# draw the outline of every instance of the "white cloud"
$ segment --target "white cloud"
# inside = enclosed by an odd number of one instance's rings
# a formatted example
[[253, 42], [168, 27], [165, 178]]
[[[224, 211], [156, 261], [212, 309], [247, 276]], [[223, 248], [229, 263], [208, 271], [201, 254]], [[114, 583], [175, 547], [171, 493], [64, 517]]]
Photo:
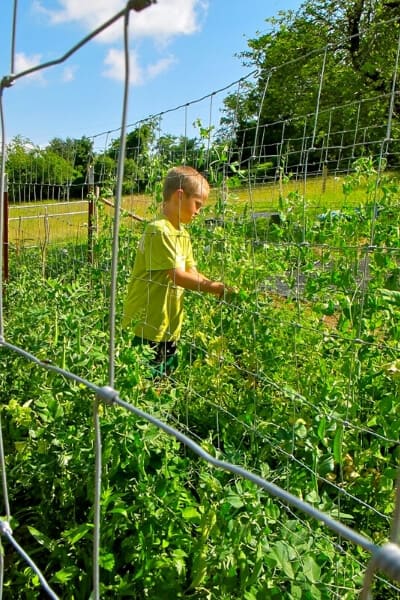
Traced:
[[[36, 11], [45, 15], [51, 24], [56, 25], [67, 23], [78, 23], [86, 34], [92, 31], [104, 23], [120, 11], [124, 7], [124, 3], [120, 0], [58, 0], [58, 7], [54, 9], [54, 2], [49, 2], [49, 0], [37, 0], [34, 6]], [[119, 38], [122, 34], [122, 23], [117, 23], [118, 26], [111, 27], [102, 37], [95, 38], [99, 41], [104, 41], [109, 42]], [[51, 8], [48, 8], [48, 3]]]
[[[29, 56], [24, 53], [16, 53], [15, 58], [15, 68], [16, 74], [30, 69], [37, 66], [41, 63], [41, 55], [37, 54]], [[44, 79], [42, 71], [36, 71], [26, 76], [30, 78], [28, 79], [35, 80], [40, 82], [44, 82]]]
[[[134, 37], [148, 37], [157, 40], [161, 37], [166, 40], [177, 35], [191, 35], [200, 29], [202, 18], [206, 12], [208, 5], [208, 0], [157, 0], [157, 3], [139, 12], [132, 10], [130, 16], [131, 32]], [[36, 10], [46, 15], [52, 24], [76, 22], [80, 24], [86, 32], [93, 31], [124, 8], [125, 4], [122, 0], [58, 0], [59, 8], [53, 8], [54, 3], [49, 0], [38, 0], [35, 4]], [[122, 37], [123, 33], [122, 19], [97, 38], [104, 43], [109, 43]], [[48, 2], [52, 8], [47, 7]]]
[[[130, 58], [129, 71], [131, 84], [136, 86], [141, 85], [154, 78], [160, 74], [168, 70], [172, 64], [176, 63], [176, 59], [172, 56], [167, 57], [145, 67], [140, 67], [138, 56], [135, 52], [130, 52]], [[106, 69], [102, 72], [105, 77], [118, 81], [123, 81], [125, 76], [125, 56], [123, 51], [114, 48], [109, 50], [105, 59]]]
[[47, 16], [50, 22], [54, 24], [77, 22], [81, 23], [85, 29], [90, 30], [98, 26], [118, 12], [123, 8], [124, 4], [121, 0], [58, 0], [58, 8], [53, 8], [55, 2], [50, 2], [51, 8], [47, 8], [48, 0], [38, 0], [34, 5], [35, 10]]
[[177, 63], [176, 59], [172, 56], [160, 59], [159, 61], [153, 64], [148, 66], [146, 70], [147, 79], [151, 79], [155, 78], [160, 74], [168, 70], [171, 65]]
[[[123, 81], [125, 76], [125, 58], [123, 50], [111, 49], [108, 52], [104, 62], [107, 67], [103, 72], [103, 75], [108, 78], [118, 81]], [[130, 73], [130, 80], [133, 85], [140, 85], [143, 81], [143, 71], [139, 65], [136, 53], [130, 52], [130, 59], [129, 69]]]
[[[160, 59], [158, 62], [151, 64], [144, 68], [139, 65], [137, 53], [131, 51], [129, 58], [129, 77], [132, 85], [142, 85], [151, 79], [153, 79], [162, 73], [168, 70], [171, 65], [176, 63], [176, 59], [172, 56]], [[124, 81], [125, 75], [125, 55], [123, 51], [112, 48], [108, 52], [104, 62], [107, 68], [102, 72], [104, 76], [117, 81]]]
[[134, 35], [146, 37], [161, 37], [167, 39], [176, 35], [190, 35], [200, 30], [201, 17], [207, 7], [208, 3], [201, 0], [158, 0], [157, 4], [154, 5], [133, 16], [132, 30]]
[[[156, 3], [139, 12], [131, 10], [129, 30], [133, 41], [145, 38], [152, 40], [157, 48], [162, 47], [165, 56], [165, 48], [171, 39], [177, 36], [192, 35], [200, 30], [202, 22], [207, 10], [209, 0], [157, 0]], [[52, 25], [59, 25], [65, 23], [78, 23], [84, 30], [85, 34], [94, 30], [123, 9], [127, 4], [122, 0], [58, 0], [56, 9], [54, 0], [36, 0], [35, 8], [47, 17]], [[141, 61], [137, 52], [132, 52], [130, 59], [130, 80], [133, 85], [140, 85], [166, 71], [176, 60], [171, 56], [162, 58], [145, 67], [141, 65]], [[104, 60], [105, 68], [103, 76], [122, 82], [124, 78], [124, 51], [110, 47]], [[122, 41], [123, 33], [123, 17], [95, 38], [98, 42], [107, 45]], [[73, 72], [69, 73], [70, 80], [73, 76]]]
[[75, 74], [77, 69], [76, 66], [66, 66], [63, 71], [62, 76], [62, 81], [66, 83], [68, 83], [74, 80], [75, 78]]

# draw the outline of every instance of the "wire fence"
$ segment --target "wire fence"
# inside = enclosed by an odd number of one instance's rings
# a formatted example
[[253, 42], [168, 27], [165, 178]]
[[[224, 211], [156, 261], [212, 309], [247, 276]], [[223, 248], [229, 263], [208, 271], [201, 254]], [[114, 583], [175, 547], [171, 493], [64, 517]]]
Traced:
[[[368, 219], [356, 205], [347, 212], [323, 209], [316, 202], [311, 226], [305, 204], [306, 194], [300, 195], [297, 187], [289, 192], [303, 210], [303, 219], [288, 224], [292, 238], [284, 240], [279, 237], [280, 223], [271, 223], [272, 213], [278, 220], [290, 215], [291, 205], [269, 214], [258, 214], [255, 196], [260, 187], [264, 196], [278, 189], [281, 199], [293, 183], [299, 180], [303, 192], [311, 186], [314, 178], [322, 187], [343, 185], [342, 176], [354, 172], [354, 160], [362, 154], [372, 155], [378, 166], [372, 180], [381, 180], [384, 158], [391, 152], [393, 171], [397, 168], [398, 150], [392, 131], [391, 115], [398, 93], [396, 88], [397, 56], [391, 93], [379, 96], [389, 105], [388, 116], [382, 126], [362, 124], [376, 98], [357, 101], [351, 105], [320, 110], [318, 95], [316, 113], [301, 119], [304, 134], [298, 139], [289, 136], [289, 121], [265, 125], [257, 121], [252, 144], [247, 145], [248, 129], [238, 136], [240, 143], [223, 148], [234, 159], [246, 191], [246, 199], [238, 202], [252, 210], [231, 214], [223, 177], [215, 200], [223, 209], [207, 218], [192, 235], [198, 242], [199, 263], [209, 264], [212, 256], [223, 270], [254, 293], [251, 315], [246, 304], [231, 307], [225, 300], [219, 305], [205, 304], [223, 334], [215, 338], [211, 347], [204, 341], [202, 319], [195, 296], [189, 300], [192, 315], [184, 345], [189, 368], [181, 380], [170, 378], [171, 389], [185, 385], [187, 414], [168, 410], [161, 418], [122, 399], [116, 388], [116, 358], [121, 351], [117, 343], [120, 271], [131, 255], [132, 237], [121, 238], [121, 217], [124, 213], [124, 184], [131, 188], [133, 198], [139, 191], [138, 170], [126, 175], [124, 157], [128, 153], [135, 158], [136, 170], [141, 158], [141, 147], [126, 148], [129, 65], [128, 39], [130, 12], [145, 9], [150, 2], [135, 0], [59, 58], [2, 79], [2, 94], [15, 80], [64, 61], [116, 21], [123, 18], [126, 74], [117, 160], [112, 175], [115, 180], [112, 223], [109, 227], [110, 253], [100, 267], [108, 323], [108, 373], [106, 386], [78, 374], [65, 364], [78, 365], [79, 354], [59, 365], [24, 348], [29, 347], [8, 340], [4, 307], [4, 253], [2, 265], [2, 292], [0, 296], [0, 343], [4, 352], [17, 355], [43, 372], [49, 372], [89, 392], [93, 402], [95, 462], [93, 512], [92, 598], [100, 598], [102, 506], [104, 501], [102, 417], [105, 407], [121, 408], [179, 441], [185, 448], [212, 466], [245, 480], [277, 499], [300, 522], [299, 512], [320, 522], [341, 540], [347, 540], [370, 555], [360, 597], [369, 598], [377, 570], [386, 576], [381, 584], [398, 595], [399, 589], [388, 580], [400, 581], [399, 514], [400, 507], [399, 486], [393, 484], [393, 471], [397, 471], [397, 461], [392, 450], [400, 444], [394, 428], [377, 423], [375, 405], [357, 406], [360, 381], [377, 358], [368, 358], [371, 348], [381, 353], [378, 365], [396, 375], [396, 341], [389, 338], [395, 326], [376, 337], [362, 329], [367, 303], [375, 292], [385, 287], [378, 273], [386, 259], [391, 263], [391, 274], [396, 275], [400, 252], [396, 238], [399, 205], [389, 196], [389, 224], [381, 225], [376, 185], [369, 192], [373, 209]], [[169, 129], [168, 117], [181, 115], [185, 139], [193, 110], [197, 116], [203, 103], [206, 107], [206, 135], [195, 149], [183, 148], [183, 157], [211, 174], [216, 165], [213, 119], [213, 94], [148, 119], [157, 123], [158, 142]], [[336, 354], [340, 347], [349, 347], [342, 373], [334, 373], [337, 380], [344, 379], [344, 411], [337, 410], [338, 398], [332, 396], [324, 405], [302, 393], [302, 378], [312, 378], [309, 392], [330, 379], [329, 364], [321, 360], [319, 373], [302, 373], [302, 361], [313, 348], [316, 363], [324, 353]], [[0, 526], [1, 534], [36, 574], [44, 591], [52, 598], [58, 598], [39, 568], [16, 540], [11, 527], [12, 515], [6, 472], [7, 459], [2, 437], [0, 443], [4, 514]], [[326, 485], [337, 497], [337, 520], [326, 510], [316, 509], [317, 495], [310, 502], [291, 492], [291, 471], [297, 467], [318, 485]], [[246, 461], [246, 443], [255, 448], [271, 447], [276, 461], [285, 466], [287, 487], [275, 484], [262, 472], [260, 462], [252, 470], [239, 465], [239, 461]], [[42, 261], [50, 243], [50, 231], [61, 207], [68, 207], [62, 219], [89, 214], [62, 203], [41, 206], [41, 216], [26, 214], [7, 218], [22, 232], [25, 221], [43, 219]], [[379, 454], [385, 466], [383, 474], [374, 471], [370, 491], [354, 485], [358, 475], [349, 448], [368, 446], [372, 453]], [[379, 544], [340, 521], [352, 501], [380, 526]], [[312, 415], [322, 446], [331, 426], [333, 457], [323, 453], [311, 460], [307, 447], [307, 430], [311, 429], [303, 414]], [[325, 300], [339, 292], [344, 307], [348, 297], [358, 300], [353, 329], [337, 329], [338, 309]], [[286, 423], [270, 425], [268, 413], [273, 404], [264, 399], [279, 398], [282, 409], [294, 418], [288, 436], [276, 437], [276, 430], [285, 430]], [[206, 451], [204, 438], [195, 416], [190, 413], [192, 402], [204, 407], [203, 418], [215, 420], [213, 445]], [[395, 514], [374, 506], [374, 493], [379, 489], [379, 478], [391, 495]], [[334, 245], [323, 235], [326, 223], [345, 233], [351, 226], [353, 247], [345, 237], [344, 245]], [[239, 428], [244, 447], [231, 450], [222, 438], [224, 426]], [[232, 383], [232, 373], [237, 371], [253, 410], [243, 412], [238, 390]], [[262, 346], [276, 320], [282, 333], [279, 349]], [[243, 334], [243, 344], [255, 345], [255, 352], [232, 353], [236, 336]], [[325, 304], [319, 320], [309, 319], [310, 297], [318, 307], [324, 297]], [[100, 152], [101, 177], [93, 183], [103, 189], [110, 177]], [[280, 363], [288, 381], [277, 380], [277, 372], [267, 369], [271, 360]], [[100, 148], [107, 148], [112, 131], [93, 137]], [[2, 109], [2, 175], [5, 169], [5, 129]], [[26, 184], [12, 181], [23, 197], [27, 186], [37, 185], [33, 179]], [[386, 397], [386, 414], [392, 415], [397, 399]], [[317, 121], [327, 125], [316, 148]], [[282, 298], [292, 300], [293, 312], [282, 309]], [[381, 543], [382, 533], [392, 522], [388, 542]], [[201, 378], [196, 378], [196, 366], [205, 355]], [[163, 169], [154, 165], [154, 180], [158, 181]], [[133, 215], [143, 214], [136, 204], [129, 205]], [[331, 462], [338, 462], [340, 474], [336, 479]], [[177, 160], [176, 149], [168, 155], [171, 165]], [[266, 300], [265, 292], [273, 294], [275, 305]], [[1, 582], [6, 569], [2, 550]], [[224, 454], [236, 457], [238, 461], [222, 460]], [[344, 114], [351, 113], [352, 119], [344, 125]], [[4, 232], [4, 211], [2, 207], [1, 236]], [[85, 252], [95, 252], [85, 240]], [[12, 215], [24, 209], [15, 204]], [[3, 175], [0, 197], [5, 198]], [[240, 88], [243, 80], [228, 86]], [[23, 247], [30, 239], [22, 235]], [[355, 305], [348, 301], [348, 313]], [[376, 320], [376, 329], [385, 327]], [[331, 593], [340, 594], [340, 585]]]

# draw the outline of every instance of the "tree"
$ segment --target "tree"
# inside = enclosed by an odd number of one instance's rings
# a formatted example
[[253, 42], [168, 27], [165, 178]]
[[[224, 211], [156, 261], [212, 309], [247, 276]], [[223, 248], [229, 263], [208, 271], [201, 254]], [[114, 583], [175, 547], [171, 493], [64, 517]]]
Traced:
[[[354, 144], [355, 133], [349, 123], [356, 123], [360, 131], [374, 123], [386, 124], [400, 28], [400, 2], [386, 2], [382, 0], [307, 0], [297, 12], [289, 11], [279, 13], [278, 17], [265, 20], [272, 26], [272, 30], [248, 41], [249, 49], [240, 55], [245, 65], [257, 69], [257, 75], [254, 82], [247, 82], [239, 96], [229, 95], [225, 101], [225, 123], [235, 119], [237, 146], [242, 149], [241, 161], [250, 161], [255, 153], [265, 156], [278, 156], [284, 128], [285, 139], [303, 140], [306, 130], [310, 145], [319, 146], [333, 121], [337, 132], [348, 131], [347, 138], [337, 140], [338, 145]], [[287, 150], [288, 160], [298, 161], [295, 141]], [[397, 118], [400, 105], [394, 105], [393, 117]], [[385, 135], [383, 126], [377, 138], [382, 139]], [[333, 107], [344, 107], [340, 110], [333, 111]], [[359, 152], [364, 151], [360, 143]]]
[[67, 138], [63, 140], [59, 138], [53, 138], [49, 143], [47, 147], [48, 150], [68, 161], [74, 167], [74, 176], [73, 185], [77, 189], [80, 196], [82, 186], [87, 183], [88, 168], [93, 165], [94, 158], [93, 141], [84, 135], [82, 138], [78, 139]]
[[114, 193], [117, 169], [117, 163], [113, 158], [106, 153], [101, 153], [94, 156], [94, 184], [100, 188], [100, 193], [103, 195], [110, 195]]
[[69, 198], [69, 189], [75, 174], [72, 164], [49, 148], [42, 149], [33, 145], [30, 140], [16, 136], [8, 146], [6, 167], [9, 181], [9, 195], [11, 201], [20, 201], [59, 199]]
[[157, 139], [155, 146], [155, 152], [160, 154], [168, 165], [187, 164], [185, 165], [194, 166], [195, 157], [198, 149], [198, 140], [195, 138], [189, 138], [185, 136], [175, 136], [171, 134], [165, 134]]
[[[153, 120], [142, 123], [131, 131], [126, 134], [125, 147], [125, 158], [131, 158], [138, 161], [138, 157], [148, 157], [151, 152], [156, 136], [156, 122]], [[120, 138], [115, 138], [111, 143], [107, 153], [116, 160], [118, 160], [120, 145]]]

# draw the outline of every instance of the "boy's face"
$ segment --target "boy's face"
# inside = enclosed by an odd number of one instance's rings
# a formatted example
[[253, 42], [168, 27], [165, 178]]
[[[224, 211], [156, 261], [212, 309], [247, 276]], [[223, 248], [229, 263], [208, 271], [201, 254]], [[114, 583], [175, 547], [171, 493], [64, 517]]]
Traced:
[[205, 202], [207, 198], [207, 195], [202, 195], [201, 193], [195, 194], [187, 194], [183, 191], [180, 191], [179, 216], [180, 223], [186, 224], [190, 223], [193, 218], [198, 215]]

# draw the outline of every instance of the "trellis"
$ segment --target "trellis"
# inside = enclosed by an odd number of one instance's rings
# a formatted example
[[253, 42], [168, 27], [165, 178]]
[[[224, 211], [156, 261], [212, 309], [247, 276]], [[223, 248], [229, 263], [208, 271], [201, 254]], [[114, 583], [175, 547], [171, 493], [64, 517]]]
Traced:
[[[144, 0], [135, 0], [127, 3], [123, 10], [76, 45], [61, 58], [3, 78], [1, 93], [17, 79], [31, 73], [65, 61], [102, 31], [120, 19], [124, 20], [126, 75], [121, 119], [119, 159], [117, 163], [112, 242], [109, 308], [109, 356], [107, 384], [99, 386], [69, 370], [50, 364], [9, 340], [4, 323], [3, 294], [0, 294], [0, 344], [3, 349], [17, 354], [39, 367], [83, 386], [93, 394], [96, 455], [93, 560], [93, 598], [100, 598], [100, 580], [99, 559], [101, 526], [100, 519], [102, 477], [101, 454], [100, 404], [120, 407], [151, 423], [166, 433], [173, 436], [211, 465], [247, 479], [284, 503], [320, 521], [337, 534], [360, 546], [373, 556], [366, 571], [362, 598], [369, 598], [374, 572], [379, 569], [389, 577], [400, 582], [399, 516], [400, 502], [398, 485], [389, 543], [380, 546], [315, 507], [248, 469], [225, 460], [218, 459], [194, 441], [188, 424], [189, 435], [182, 432], [182, 422], [174, 427], [122, 399], [115, 387], [115, 376], [117, 285], [120, 221], [124, 167], [125, 139], [128, 101], [129, 69], [128, 35], [130, 12], [145, 9], [152, 2]], [[257, 217], [253, 202], [253, 196], [257, 185], [278, 182], [282, 188], [286, 177], [299, 178], [306, 189], [311, 177], [322, 176], [326, 186], [327, 171], [338, 177], [350, 171], [361, 145], [375, 157], [377, 164], [377, 177], [381, 176], [382, 163], [392, 143], [391, 121], [396, 90], [398, 59], [397, 53], [391, 93], [386, 96], [389, 108], [387, 122], [382, 126], [360, 127], [360, 115], [365, 104], [375, 99], [361, 100], [356, 105], [357, 120], [345, 129], [335, 130], [335, 113], [340, 107], [330, 108], [326, 113], [329, 125], [320, 145], [316, 147], [317, 124], [321, 114], [319, 103], [321, 88], [318, 95], [315, 115], [303, 117], [304, 131], [299, 150], [291, 151], [294, 140], [287, 137], [288, 121], [283, 120], [278, 126], [280, 133], [278, 144], [268, 145], [269, 126], [258, 122], [255, 136], [256, 146], [246, 148], [246, 135], [242, 136], [241, 148], [230, 146], [227, 154], [236, 159], [238, 169], [243, 171], [249, 197], [248, 205], [253, 209], [253, 217], [248, 220], [245, 215], [233, 220], [224, 209], [228, 207], [225, 176], [221, 182], [222, 210], [212, 225], [220, 228], [220, 245], [226, 243], [224, 231], [238, 223], [257, 227]], [[306, 237], [307, 227], [304, 195], [304, 220], [300, 225], [300, 239], [286, 246], [298, 258], [292, 273], [276, 273], [270, 281], [254, 279], [255, 291], [262, 284], [283, 296], [291, 294], [300, 308], [301, 298], [301, 283], [305, 281], [300, 254], [311, 246]], [[208, 109], [208, 133], [200, 153], [207, 172], [212, 172], [213, 165], [210, 160], [212, 145], [213, 102], [214, 92], [209, 96], [158, 115], [160, 136], [164, 126], [168, 132], [168, 118], [171, 112], [183, 114], [183, 129], [186, 138], [188, 127], [188, 109], [204, 101]], [[50, 597], [57, 597], [35, 564], [18, 544], [10, 527], [12, 511], [8, 501], [6, 466], [2, 440], [0, 440], [3, 498], [5, 518], [0, 522], [2, 535], [21, 555], [37, 574], [44, 589]], [[379, 252], [392, 252], [396, 258], [400, 249], [376, 245], [376, 214], [371, 221], [370, 239], [363, 251], [362, 259], [358, 258], [358, 248], [353, 251], [358, 270], [357, 291], [361, 293], [361, 311], [368, 291], [369, 261], [364, 259]], [[273, 387], [277, 385], [259, 362], [251, 375], [264, 384]], [[294, 401], [314, 406], [311, 398], [304, 398], [296, 390], [280, 387], [278, 392]], [[294, 442], [292, 452], [277, 447], [277, 451], [289, 462], [300, 462], [302, 468], [315, 475], [313, 468], [296, 458]], [[257, 431], [257, 420], [255, 426], [240, 422], [241, 426], [263, 441], [273, 440], [268, 433]], [[260, 173], [256, 166], [277, 158], [278, 170]], [[255, 240], [263, 249], [268, 260], [269, 245], [275, 245], [268, 236]], [[6, 215], [3, 201], [0, 243], [8, 250], [8, 240], [3, 234]], [[352, 341], [356, 351], [368, 342], [358, 337]], [[338, 419], [342, 428], [353, 427], [350, 419]], [[5, 142], [3, 133], [2, 160], [2, 174], [5, 170]], [[330, 161], [329, 152], [334, 149], [340, 149], [334, 159]], [[223, 360], [216, 350], [209, 360]], [[224, 412], [224, 407], [217, 405], [217, 420]], [[365, 427], [364, 433], [374, 435], [372, 428]], [[0, 196], [5, 198], [4, 176]], [[2, 269], [2, 284], [9, 274]], [[352, 496], [337, 485], [337, 492]], [[254, 274], [259, 265], [253, 256]], [[294, 332], [300, 326], [296, 323], [291, 323]], [[201, 346], [190, 340], [194, 350]], [[322, 87], [325, 61], [323, 61], [321, 80]], [[4, 252], [1, 266], [6, 265], [6, 256]], [[322, 244], [320, 249], [322, 256], [327, 247]], [[233, 420], [238, 420], [238, 416], [227, 414]], [[277, 243], [276, 250], [280, 250], [284, 245]], [[259, 315], [256, 311], [253, 316], [255, 323]], [[190, 393], [195, 396], [197, 392], [191, 388]], [[3, 580], [4, 567], [2, 563], [1, 575]], [[373, 513], [375, 508], [365, 505]], [[103, 183], [90, 181], [90, 185]], [[395, 444], [399, 441], [386, 439]], [[282, 287], [278, 289], [278, 280]]]

